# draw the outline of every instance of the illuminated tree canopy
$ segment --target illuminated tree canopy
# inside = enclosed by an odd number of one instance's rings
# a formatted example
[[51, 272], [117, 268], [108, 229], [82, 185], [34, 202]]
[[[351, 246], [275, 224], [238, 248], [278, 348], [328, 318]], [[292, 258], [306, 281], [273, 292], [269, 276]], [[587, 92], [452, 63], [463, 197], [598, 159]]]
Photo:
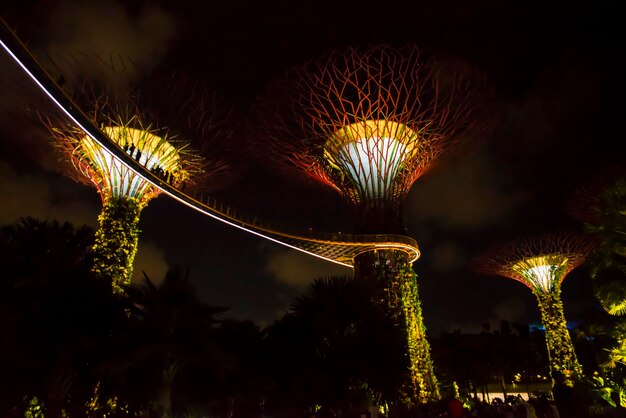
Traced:
[[[385, 46], [350, 50], [333, 53], [294, 70], [288, 76], [271, 87], [268, 95], [257, 103], [253, 111], [251, 128], [260, 145], [259, 151], [274, 165], [306, 175], [333, 188], [350, 203], [355, 214], [355, 232], [370, 234], [400, 234], [404, 232], [401, 205], [413, 182], [418, 178], [463, 135], [471, 135], [480, 125], [479, 111], [487, 95], [484, 80], [476, 71], [461, 63], [438, 62], [412, 47], [397, 49]], [[408, 373], [403, 402], [410, 404], [423, 403], [439, 399], [440, 395], [430, 356], [430, 347], [426, 338], [415, 275], [405, 255], [389, 250], [361, 254], [355, 261], [355, 276], [371, 275], [384, 282], [387, 289], [385, 305], [405, 331]]]
[[[130, 97], [119, 104], [112, 104], [105, 95], [94, 98], [91, 115], [101, 128], [118, 146], [148, 169], [174, 186], [179, 186], [186, 182], [193, 182], [195, 175], [203, 172], [203, 161], [195, 152], [191, 151], [188, 143], [172, 138], [166, 130], [157, 128], [152, 125], [149, 118]], [[67, 174], [78, 181], [95, 186], [104, 202], [111, 198], [131, 197], [137, 199], [142, 207], [150, 200], [158, 195], [160, 191], [127, 167], [89, 137], [79, 128], [69, 124], [59, 127], [55, 122], [47, 120], [50, 131], [53, 133], [56, 145], [72, 164], [72, 168], [66, 170]]]
[[[122, 88], [120, 92], [102, 80], [101, 82], [87, 82], [73, 94], [74, 98], [106, 135], [122, 150], [158, 178], [169, 185], [183, 189], [187, 186], [213, 190], [228, 183], [232, 165], [228, 163], [223, 152], [231, 133], [224, 125], [213, 121], [212, 106], [215, 98], [196, 86], [172, 83], [161, 86], [158, 92], [147, 96], [157, 103], [151, 111], [147, 110], [145, 99], [139, 90]], [[160, 194], [161, 190], [129, 168], [76, 126], [66, 120], [60, 121], [41, 116], [53, 136], [55, 145], [66, 158], [65, 173], [78, 181], [95, 186], [101, 196], [103, 208], [98, 220], [99, 225], [94, 246], [94, 273], [111, 282], [114, 292], [122, 293], [132, 277], [132, 266], [137, 249], [139, 233], [138, 225], [141, 211], [149, 201]], [[201, 147], [210, 157], [204, 158], [190, 147], [191, 139], [204, 142]], [[162, 120], [174, 123], [175, 130], [160, 126]]]
[[467, 133], [479, 125], [478, 109], [486, 96], [484, 83], [475, 71], [459, 63], [448, 66], [422, 54], [414, 46], [398, 49], [382, 46], [366, 50], [350, 49], [343, 53], [332, 53], [317, 61], [296, 69], [284, 81], [274, 84], [269, 95], [256, 106], [254, 129], [259, 131], [268, 156], [285, 167], [302, 171], [332, 187], [356, 205], [366, 202], [402, 200], [414, 182], [431, 166], [435, 159], [448, 150], [461, 133]]
[[582, 368], [578, 362], [567, 326], [561, 299], [561, 283], [570, 271], [580, 265], [593, 247], [593, 241], [586, 236], [569, 233], [554, 233], [510, 242], [483, 255], [474, 261], [476, 269], [485, 273], [503, 276], [516, 280], [529, 287], [537, 299], [546, 333], [546, 343], [550, 360], [551, 373], [561, 373], [570, 381], [576, 376], [582, 374]]
[[587, 237], [570, 233], [554, 233], [510, 242], [489, 252], [477, 259], [475, 265], [478, 270], [490, 274], [504, 276], [518, 281], [530, 288], [533, 292], [546, 293], [560, 285], [569, 272], [580, 265], [593, 247], [593, 241]]

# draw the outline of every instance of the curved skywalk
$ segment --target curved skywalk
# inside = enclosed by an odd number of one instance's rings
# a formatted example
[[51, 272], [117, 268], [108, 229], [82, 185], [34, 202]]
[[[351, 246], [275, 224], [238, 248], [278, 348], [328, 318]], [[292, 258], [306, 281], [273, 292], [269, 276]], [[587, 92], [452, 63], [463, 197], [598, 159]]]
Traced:
[[355, 257], [359, 254], [376, 250], [391, 249], [406, 252], [413, 263], [420, 255], [416, 241], [409, 237], [397, 235], [355, 235], [339, 233], [331, 234], [305, 232], [301, 233], [288, 233], [266, 225], [252, 217], [247, 217], [213, 199], [198, 194], [190, 195], [168, 184], [152, 173], [120, 148], [85, 115], [46, 72], [29, 51], [8, 26], [4, 20], [0, 19], [0, 45], [30, 78], [54, 103], [62, 111], [83, 131], [125, 165], [170, 197], [205, 215], [234, 227], [277, 243], [325, 260], [349, 267], [353, 267]]

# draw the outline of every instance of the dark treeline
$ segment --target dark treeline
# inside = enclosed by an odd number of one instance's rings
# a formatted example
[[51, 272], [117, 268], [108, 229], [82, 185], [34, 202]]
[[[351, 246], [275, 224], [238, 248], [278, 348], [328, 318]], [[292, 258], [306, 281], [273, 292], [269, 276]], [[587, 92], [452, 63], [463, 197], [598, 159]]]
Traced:
[[[370, 417], [374, 406], [378, 416], [437, 416], [448, 407], [444, 403], [426, 415], [401, 410], [403, 371], [406, 367], [400, 331], [381, 305], [374, 302], [380, 284], [345, 277], [317, 279], [293, 304], [290, 312], [265, 330], [250, 321], [228, 319], [228, 309], [200, 302], [183, 269], [172, 268], [158, 286], [147, 276], [142, 283], [128, 287], [124, 296], [113, 295], [110, 285], [91, 274], [93, 231], [88, 228], [26, 218], [0, 230], [0, 334], [0, 416], [5, 417], [330, 417]], [[470, 335], [454, 332], [431, 338], [434, 358], [446, 402], [455, 397], [475, 399], [494, 384], [515, 381], [525, 385], [548, 375], [545, 345], [542, 332], [532, 332], [527, 325], [502, 323], [499, 329]], [[597, 347], [587, 347], [595, 341], [584, 335], [577, 340], [582, 352], [593, 353], [580, 359], [591, 374], [598, 366]]]

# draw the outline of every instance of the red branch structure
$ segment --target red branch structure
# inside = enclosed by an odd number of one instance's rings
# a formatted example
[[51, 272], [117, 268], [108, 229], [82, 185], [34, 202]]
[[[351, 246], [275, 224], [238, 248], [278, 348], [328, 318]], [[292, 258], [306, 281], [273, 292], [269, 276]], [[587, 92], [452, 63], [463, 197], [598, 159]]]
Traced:
[[[88, 113], [95, 125], [123, 151], [165, 183], [183, 190], [189, 185], [203, 185], [205, 189], [215, 189], [224, 184], [231, 168], [220, 155], [213, 153], [212, 159], [203, 159], [196, 151], [192, 151], [189, 139], [207, 135], [211, 127], [206, 100], [210, 96], [190, 90], [183, 94], [163, 85], [156, 96], [160, 96], [154, 111], [150, 112], [146, 109], [144, 97], [139, 91], [122, 89], [116, 92], [108, 82], [87, 82], [72, 95], [79, 107]], [[126, 165], [110, 151], [95, 141], [79, 127], [65, 120], [58, 121], [42, 115], [43, 120], [55, 139], [54, 144], [65, 157], [65, 171], [67, 175], [81, 182], [95, 186], [101, 197], [103, 206], [99, 218], [99, 225], [94, 246], [94, 273], [112, 284], [112, 291], [122, 293], [131, 280], [134, 260], [138, 245], [140, 213], [150, 200], [159, 195], [162, 191]], [[177, 126], [173, 129], [163, 128], [169, 120]], [[204, 150], [217, 151], [219, 147], [211, 148], [207, 146]], [[163, 110], [162, 106], [179, 111]], [[185, 98], [176, 104], [175, 98]]]
[[553, 233], [509, 242], [483, 255], [475, 260], [475, 269], [484, 273], [503, 276], [516, 280], [527, 286], [533, 291], [549, 291], [555, 286], [559, 286], [569, 272], [583, 263], [586, 257], [594, 246], [594, 241], [588, 237], [572, 233]]
[[567, 327], [561, 299], [561, 283], [569, 272], [581, 264], [594, 246], [594, 241], [587, 236], [570, 233], [554, 233], [510, 242], [479, 257], [474, 262], [476, 270], [489, 274], [504, 276], [518, 281], [530, 288], [537, 299], [546, 333], [546, 341], [550, 362], [551, 374], [560, 373], [570, 382], [583, 372], [577, 359]]
[[348, 200], [358, 213], [374, 211], [373, 216], [364, 215], [371, 223], [372, 217], [399, 217], [401, 203], [415, 181], [428, 170], [436, 159], [450, 149], [461, 134], [468, 134], [480, 125], [479, 108], [485, 96], [485, 83], [476, 71], [460, 63], [447, 64], [423, 55], [416, 47], [406, 47], [398, 50], [385, 46], [363, 49], [350, 49], [343, 53], [332, 53], [317, 61], [296, 69], [283, 81], [275, 84], [267, 97], [259, 102], [254, 113], [254, 126], [267, 158], [284, 167], [301, 172], [332, 187]]
[[[478, 116], [486, 91], [482, 77], [465, 65], [440, 62], [424, 55], [415, 47], [395, 48], [382, 46], [366, 49], [349, 49], [343, 53], [336, 52], [294, 70], [283, 80], [271, 87], [268, 96], [259, 100], [253, 111], [252, 128], [259, 145], [259, 151], [267, 160], [290, 171], [302, 173], [333, 188], [349, 202], [355, 214], [355, 232], [359, 234], [404, 234], [401, 204], [415, 180], [425, 173], [437, 158], [446, 152], [461, 136], [473, 133], [482, 119]], [[355, 276], [375, 278], [385, 287], [387, 308], [398, 321], [399, 329], [404, 329], [407, 354], [407, 381], [402, 401], [411, 404], [439, 400], [439, 390], [434, 373], [419, 300], [415, 273], [405, 254], [392, 250], [377, 250], [355, 257]]]
[[[203, 191], [217, 190], [231, 183], [237, 171], [233, 169], [231, 153], [233, 128], [228, 121], [229, 114], [220, 115], [216, 108], [216, 97], [200, 86], [170, 80], [145, 94], [138, 89], [121, 92], [108, 88], [104, 83], [86, 83], [72, 95], [77, 103], [118, 146], [147, 168], [174, 186], [199, 189]], [[77, 181], [96, 186], [104, 202], [110, 196], [136, 196], [145, 204], [160, 193], [158, 189], [153, 187], [120, 163], [114, 160], [108, 152], [95, 144], [81, 130], [70, 123], [42, 116], [43, 121], [55, 138], [54, 144], [66, 158], [63, 168], [64, 173]]]
[[219, 99], [216, 94], [201, 83], [193, 81], [182, 75], [166, 75], [158, 74], [147, 80], [143, 101], [152, 105], [152, 115], [179, 138], [190, 142], [202, 157], [202, 173], [195, 174], [192, 186], [195, 191], [210, 192], [228, 187], [238, 180], [243, 171], [238, 157], [247, 152], [249, 144], [236, 140], [235, 132], [238, 127], [238, 118], [232, 106]]

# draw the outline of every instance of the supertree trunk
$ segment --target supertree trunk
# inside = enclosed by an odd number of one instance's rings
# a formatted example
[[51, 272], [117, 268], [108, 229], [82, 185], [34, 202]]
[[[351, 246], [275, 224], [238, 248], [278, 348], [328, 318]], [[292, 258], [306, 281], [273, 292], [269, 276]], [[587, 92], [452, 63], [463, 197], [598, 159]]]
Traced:
[[381, 250], [371, 253], [360, 254], [355, 261], [355, 276], [362, 279], [372, 278], [380, 282], [384, 290], [382, 300], [375, 301], [385, 305], [395, 324], [401, 331], [402, 342], [406, 347], [406, 354], [407, 372], [402, 383], [403, 392], [400, 400], [408, 406], [440, 400], [440, 395], [430, 355], [430, 346], [426, 338], [426, 331], [423, 321], [416, 280], [416, 276], [408, 260], [407, 255], [399, 251]]
[[352, 211], [354, 218], [354, 230], [361, 234], [382, 234], [380, 233], [402, 235], [405, 233], [402, 218], [402, 203], [391, 201], [373, 200], [373, 201], [353, 206]]
[[411, 388], [419, 392], [411, 394], [413, 399], [417, 396], [418, 403], [424, 403], [440, 399], [440, 394], [430, 355], [430, 346], [426, 336], [426, 330], [423, 320], [421, 305], [418, 293], [417, 276], [410, 265], [406, 263], [400, 269], [399, 274], [400, 298], [405, 322], [411, 383]]
[[545, 334], [550, 364], [550, 368], [552, 375], [556, 372], [562, 373], [568, 381], [582, 374], [582, 369], [577, 359], [569, 332], [567, 328], [561, 297], [560, 285], [555, 285], [549, 292], [534, 291], [541, 312], [542, 322], [545, 328]]
[[576, 357], [572, 341], [567, 329], [561, 297], [561, 283], [570, 272], [581, 264], [595, 244], [593, 239], [576, 233], [552, 233], [511, 241], [482, 255], [474, 260], [474, 265], [477, 270], [490, 274], [496, 274], [516, 280], [528, 287], [537, 298], [545, 331], [546, 341], [549, 357], [550, 370], [553, 378], [558, 374], [562, 374], [566, 382], [571, 383], [582, 375], [582, 369]]
[[142, 208], [138, 199], [134, 198], [110, 198], [104, 202], [102, 211], [99, 216], [99, 228], [96, 232], [94, 248], [94, 260], [93, 271], [99, 277], [112, 283], [113, 293], [124, 294], [123, 286], [130, 284], [133, 270], [133, 263], [137, 249], [139, 232], [138, 225]]
[[[289, 76], [271, 88], [269, 94], [256, 104], [251, 119], [255, 134], [262, 138], [260, 154], [277, 166], [306, 175], [333, 188], [353, 207], [356, 234], [404, 234], [401, 207], [413, 183], [427, 171], [438, 157], [450, 150], [460, 137], [467, 139], [478, 133], [483, 122], [481, 109], [491, 94], [485, 86], [484, 77], [468, 65], [456, 61], [453, 68], [445, 61], [438, 62], [435, 57], [422, 54], [416, 47], [407, 47], [397, 50], [386, 45], [364, 49], [349, 49], [343, 52], [333, 52], [320, 59], [294, 69]], [[405, 387], [410, 405], [439, 399], [424, 328], [414, 275], [405, 253], [390, 250], [359, 255], [355, 260], [355, 276], [377, 278], [386, 289], [388, 312], [404, 330], [407, 349], [407, 368], [411, 377]]]

